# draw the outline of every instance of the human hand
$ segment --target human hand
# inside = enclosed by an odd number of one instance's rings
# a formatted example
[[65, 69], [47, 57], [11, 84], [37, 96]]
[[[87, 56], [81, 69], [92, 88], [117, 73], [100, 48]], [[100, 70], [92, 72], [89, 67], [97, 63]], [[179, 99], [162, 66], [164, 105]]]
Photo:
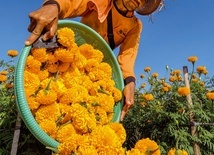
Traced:
[[134, 105], [134, 99], [135, 87], [135, 83], [133, 82], [128, 83], [124, 88], [124, 92], [123, 90], [124, 96], [124, 104], [121, 114], [120, 121], [124, 121], [123, 120], [126, 114], [131, 107], [132, 106]]
[[43, 41], [53, 38], [54, 35], [57, 29], [58, 23], [58, 7], [54, 4], [50, 4], [52, 5], [45, 5], [43, 6], [39, 9], [35, 11], [30, 13], [29, 16], [30, 20], [30, 24], [28, 28], [28, 31], [32, 33], [30, 35], [25, 42], [25, 45], [30, 45], [34, 43], [40, 36], [43, 32]]

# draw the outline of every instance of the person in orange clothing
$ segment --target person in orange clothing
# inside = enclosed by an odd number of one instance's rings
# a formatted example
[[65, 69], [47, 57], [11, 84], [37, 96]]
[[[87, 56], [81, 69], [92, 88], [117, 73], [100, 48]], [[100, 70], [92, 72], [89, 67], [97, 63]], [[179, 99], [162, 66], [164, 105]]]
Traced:
[[49, 39], [53, 37], [57, 29], [57, 24], [59, 19], [81, 17], [81, 22], [91, 27], [103, 37], [113, 50], [119, 46], [119, 52], [117, 58], [123, 75], [125, 86], [123, 91], [124, 97], [124, 105], [121, 114], [120, 120], [122, 121], [128, 110], [134, 103], [135, 82], [136, 76], [135, 78], [134, 67], [136, 58], [138, 53], [138, 49], [142, 27], [142, 22], [135, 16], [135, 12], [142, 15], [148, 15], [155, 11], [160, 5], [163, 0], [46, 0], [43, 4], [38, 10], [34, 11], [29, 14], [30, 22], [28, 29], [31, 33], [25, 42], [25, 45], [30, 45], [34, 43], [39, 37], [44, 32], [43, 39], [44, 41]]

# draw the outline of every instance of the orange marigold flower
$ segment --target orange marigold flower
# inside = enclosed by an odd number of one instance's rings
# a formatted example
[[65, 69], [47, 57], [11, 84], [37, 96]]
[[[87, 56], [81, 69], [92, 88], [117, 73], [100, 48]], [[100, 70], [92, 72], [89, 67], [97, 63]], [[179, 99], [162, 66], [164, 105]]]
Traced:
[[142, 83], [144, 84], [141, 84], [141, 88], [145, 88], [146, 87], [146, 83]]
[[64, 28], [61, 28], [57, 30], [57, 34], [58, 42], [65, 47], [70, 47], [74, 46], [75, 42], [75, 34], [73, 30], [67, 27], [62, 27]]
[[151, 70], [151, 68], [149, 67], [145, 67], [144, 70], [146, 72], [150, 72]]
[[122, 145], [125, 141], [126, 139], [126, 131], [122, 124], [117, 122], [114, 122], [109, 124], [112, 129], [113, 129], [120, 139]]
[[177, 155], [175, 154], [184, 155], [188, 155], [188, 153], [184, 150], [177, 149], [176, 151], [176, 148], [171, 148], [167, 154], [168, 155]]
[[170, 76], [169, 80], [170, 82], [174, 82], [177, 81], [177, 77], [175, 76]]
[[164, 87], [161, 88], [161, 91], [166, 92], [170, 91], [169, 90], [169, 87], [164, 86]]
[[5, 75], [0, 74], [0, 82], [5, 82], [7, 80], [7, 76]]
[[153, 78], [157, 78], [158, 77], [158, 73], [153, 73], [152, 76]]
[[189, 58], [188, 56], [188, 61], [194, 63], [198, 60], [198, 57], [196, 56], [190, 56]]
[[33, 48], [31, 51], [31, 53], [35, 59], [41, 62], [43, 62], [47, 61], [47, 57], [48, 59], [46, 52], [46, 48]]
[[210, 100], [214, 100], [214, 92], [209, 92], [206, 94], [206, 98]]
[[146, 75], [142, 74], [140, 76], [141, 79], [145, 78], [145, 76]]
[[43, 89], [39, 91], [36, 96], [36, 100], [38, 103], [46, 105], [47, 104], [52, 104], [57, 100], [57, 96], [56, 92], [52, 90], [47, 90]]
[[206, 67], [204, 66], [198, 66], [196, 69], [198, 74], [202, 74], [206, 72]]
[[7, 71], [3, 70], [0, 72], [0, 74], [5, 75], [9, 74], [8, 73]]
[[177, 76], [181, 74], [183, 72], [180, 70], [175, 70], [173, 71], [176, 76], [177, 74]]
[[120, 101], [122, 98], [122, 92], [118, 89], [115, 87], [113, 87], [111, 91], [112, 93], [113, 98], [114, 96], [114, 101], [115, 103]]
[[186, 96], [190, 94], [190, 88], [186, 87], [182, 87], [178, 88], [178, 91], [179, 95]]
[[153, 95], [151, 94], [144, 94], [143, 96], [145, 100], [149, 101], [154, 99]]
[[74, 53], [69, 50], [68, 50], [64, 48], [57, 48], [54, 53], [54, 56], [59, 60], [63, 62], [67, 62], [71, 63], [72, 62], [74, 57]]
[[159, 155], [161, 154], [160, 149], [156, 142], [152, 140], [151, 140], [148, 138], [144, 138], [140, 140], [135, 144], [134, 148], [140, 150], [140, 152], [146, 154]]
[[7, 54], [8, 54], [8, 56], [12, 57], [12, 58], [17, 56], [18, 55], [18, 51], [16, 50], [9, 50]]

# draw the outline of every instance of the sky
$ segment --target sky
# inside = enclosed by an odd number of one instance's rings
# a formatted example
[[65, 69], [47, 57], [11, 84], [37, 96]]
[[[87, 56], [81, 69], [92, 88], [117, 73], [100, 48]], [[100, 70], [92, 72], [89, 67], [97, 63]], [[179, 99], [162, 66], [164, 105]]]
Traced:
[[[159, 12], [152, 13], [152, 22], [150, 17], [136, 14], [136, 16], [140, 18], [143, 23], [143, 29], [140, 42], [138, 56], [135, 65], [135, 71], [137, 79], [137, 85], [141, 83], [140, 75], [145, 74], [144, 69], [146, 67], [151, 67], [151, 73], [157, 72], [160, 78], [165, 76], [166, 71], [165, 66], [168, 64], [169, 68], [182, 70], [183, 66], [187, 66], [190, 72], [193, 66], [187, 60], [189, 56], [197, 56], [198, 60], [194, 66], [206, 66], [209, 78], [214, 75], [214, 66], [213, 62], [214, 56], [214, 12], [213, 8], [214, 4], [214, 0], [165, 0], [165, 7]], [[4, 60], [6, 61], [10, 60], [7, 54], [8, 50], [14, 49], [20, 52], [24, 46], [24, 42], [29, 35], [27, 29], [29, 22], [28, 14], [41, 6], [43, 0], [13, 0], [11, 1], [2, 1], [0, 7], [1, 20], [0, 33], [0, 60]], [[17, 62], [18, 57], [16, 59]]]

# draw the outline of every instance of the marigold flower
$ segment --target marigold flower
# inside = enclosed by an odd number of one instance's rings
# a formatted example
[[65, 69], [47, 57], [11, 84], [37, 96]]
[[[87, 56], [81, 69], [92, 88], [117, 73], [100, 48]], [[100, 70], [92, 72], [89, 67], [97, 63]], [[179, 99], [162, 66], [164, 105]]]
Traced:
[[58, 128], [56, 125], [55, 121], [51, 120], [44, 120], [44, 121], [39, 123], [39, 125], [42, 129], [44, 132], [45, 132], [51, 137], [55, 139]]
[[178, 94], [184, 96], [186, 96], [190, 94], [190, 88], [186, 87], [182, 87], [178, 88]]
[[175, 70], [173, 71], [175, 75], [179, 76], [182, 72], [181, 70]]
[[188, 61], [194, 63], [198, 60], [198, 57], [196, 56], [190, 56], [189, 58], [188, 56]]
[[79, 46], [80, 53], [88, 60], [90, 59], [94, 59], [97, 60], [98, 63], [101, 63], [102, 62], [104, 57], [103, 53], [99, 50], [95, 49], [94, 48], [92, 45], [88, 44], [81, 44], [83, 45]]
[[55, 103], [57, 99], [57, 95], [55, 91], [51, 90], [50, 90], [43, 89], [39, 91], [36, 96], [36, 100], [38, 103], [46, 105]]
[[158, 77], [158, 73], [153, 73], [152, 76], [153, 78], [157, 78]]
[[71, 123], [64, 125], [62, 124], [59, 128], [56, 134], [56, 140], [60, 142], [61, 143], [65, 142], [68, 137], [73, 134], [76, 134], [77, 133], [74, 127]]
[[35, 59], [41, 62], [43, 62], [47, 61], [48, 55], [47, 57], [46, 48], [33, 48], [31, 51], [31, 53]]
[[164, 87], [161, 88], [161, 91], [166, 92], [170, 91], [169, 90], [169, 87], [164, 86]]
[[151, 94], [144, 94], [143, 96], [145, 100], [150, 101], [154, 99], [153, 95]]
[[134, 149], [136, 149], [140, 150], [141, 153], [156, 155], [160, 155], [161, 153], [160, 154], [160, 149], [156, 142], [152, 140], [151, 140], [148, 138], [144, 138], [140, 140], [135, 144]]
[[214, 92], [209, 92], [206, 94], [206, 98], [210, 100], [214, 100]]
[[54, 53], [54, 56], [59, 60], [63, 62], [66, 62], [71, 63], [72, 62], [74, 57], [74, 53], [69, 50], [68, 50], [64, 48], [57, 48]]
[[203, 74], [207, 72], [206, 69], [206, 67], [204, 66], [198, 66], [196, 69], [198, 74]]
[[61, 72], [65, 72], [69, 69], [70, 65], [70, 63], [68, 62], [63, 62], [59, 61], [59, 65], [57, 66], [57, 70]]
[[62, 45], [65, 47], [71, 47], [75, 45], [73, 45], [75, 42], [75, 34], [73, 30], [67, 27], [64, 27], [57, 30], [57, 36], [58, 40], [57, 41]]
[[17, 56], [18, 55], [18, 51], [16, 50], [9, 50], [7, 54], [8, 56], [12, 57], [12, 58]]
[[76, 104], [72, 104], [71, 107], [72, 107], [71, 110], [70, 114], [72, 119], [72, 123], [76, 130], [77, 130], [82, 133], [89, 133], [93, 130], [94, 130], [96, 126], [96, 122], [95, 115], [93, 113], [89, 113], [89, 111], [84, 107], [77, 103]]
[[2, 75], [7, 75], [9, 73], [5, 70], [2, 70], [0, 73]]
[[146, 83], [142, 83], [144, 84], [141, 84], [141, 88], [145, 88], [146, 87]]
[[149, 67], [145, 67], [144, 70], [146, 72], [150, 72], [151, 70], [151, 68]]
[[179, 152], [180, 155], [188, 155], [188, 153], [184, 150], [179, 150], [181, 149], [176, 150], [176, 148], [171, 148], [167, 154], [168, 155], [176, 155], [176, 152]]
[[110, 126], [110, 128], [112, 128], [120, 139], [121, 143], [121, 145], [125, 142], [126, 138], [126, 131], [122, 124], [117, 122], [114, 122], [109, 124]]
[[7, 76], [2, 74], [0, 74], [0, 82], [5, 82], [7, 80]]
[[34, 58], [32, 55], [29, 55], [27, 58], [26, 62], [26, 66], [25, 70], [27, 70], [31, 72], [32, 73], [38, 74], [40, 70], [40, 68], [42, 64], [41, 62], [35, 59]]
[[140, 150], [134, 148], [130, 148], [132, 149], [125, 152], [127, 153], [124, 154], [129, 155], [142, 155], [142, 152], [141, 154]]
[[145, 76], [146, 75], [142, 74], [140, 76], [141, 79], [145, 78]]

